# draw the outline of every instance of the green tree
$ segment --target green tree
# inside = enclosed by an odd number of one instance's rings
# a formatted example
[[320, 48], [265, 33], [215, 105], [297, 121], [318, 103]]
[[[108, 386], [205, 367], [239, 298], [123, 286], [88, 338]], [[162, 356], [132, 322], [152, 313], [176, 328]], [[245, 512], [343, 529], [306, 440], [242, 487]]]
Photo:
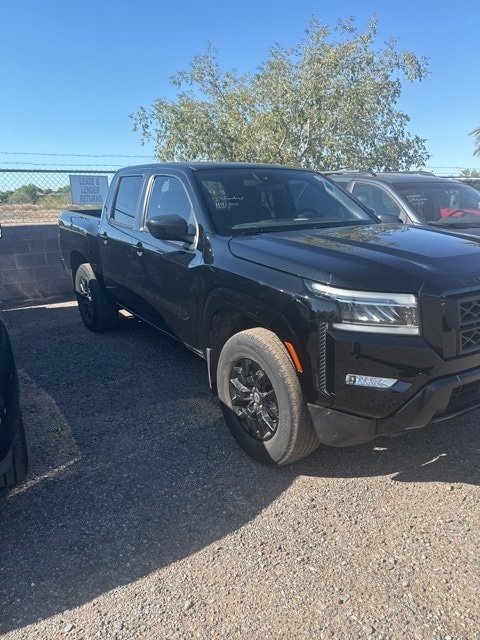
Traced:
[[12, 195], [13, 191], [9, 190], [11, 191], [6, 191], [0, 192], [0, 204], [4, 204], [8, 202], [9, 197]]
[[460, 173], [460, 177], [476, 179], [476, 178], [480, 179], [480, 171], [473, 169], [463, 169]]
[[478, 127], [471, 132], [471, 135], [474, 135], [475, 139], [475, 144], [474, 155], [476, 156], [480, 156], [480, 127]]
[[66, 186], [59, 188], [54, 191], [51, 189], [42, 190], [42, 192], [39, 196], [38, 204], [45, 209], [62, 207], [70, 204], [71, 201], [70, 186], [66, 184]]
[[379, 48], [377, 41], [377, 21], [372, 17], [365, 32], [361, 34], [350, 20], [339, 22], [333, 30], [313, 19], [303, 40], [292, 49], [284, 49], [277, 44], [271, 49], [268, 59], [252, 74], [221, 70], [213, 47], [209, 47], [206, 54], [195, 56], [188, 71], [178, 72], [170, 81], [177, 89], [176, 100], [157, 99], [149, 109], [142, 107], [132, 116], [134, 130], [141, 133], [142, 142], [154, 139], [156, 156], [161, 160], [261, 161], [295, 165], [324, 170], [345, 167], [355, 169], [400, 170], [423, 166], [428, 158], [424, 140], [407, 132], [409, 116], [397, 107], [403, 80], [413, 82], [422, 80], [427, 75], [427, 61], [410, 51], [398, 51], [395, 38]]
[[32, 184], [28, 184], [18, 188], [9, 195], [8, 200], [8, 204], [24, 204], [31, 203], [35, 204], [38, 200], [39, 196], [39, 189], [36, 185]]
[[480, 171], [473, 169], [465, 169], [460, 172], [460, 178], [464, 179], [469, 185], [479, 190], [480, 190]]

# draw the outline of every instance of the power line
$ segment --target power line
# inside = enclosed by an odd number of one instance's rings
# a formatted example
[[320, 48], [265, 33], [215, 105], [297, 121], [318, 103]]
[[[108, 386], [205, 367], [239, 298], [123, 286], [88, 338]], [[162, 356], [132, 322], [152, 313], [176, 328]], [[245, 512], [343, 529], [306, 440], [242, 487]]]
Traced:
[[480, 168], [476, 167], [472, 167], [471, 165], [467, 166], [463, 165], [465, 166], [449, 166], [435, 167], [427, 166], [426, 169], [431, 170], [453, 170], [451, 169], [462, 171], [466, 169], [473, 169], [477, 170]]
[[153, 158], [153, 155], [132, 155], [110, 154], [69, 154], [51, 153], [29, 152], [20, 152], [4, 151], [0, 151], [0, 154], [5, 155], [11, 155], [38, 156], [61, 157], [73, 157], [96, 158]]
[[[51, 167], [71, 167], [71, 164], [63, 164], [57, 163], [49, 164], [45, 163], [19, 162], [9, 162], [4, 164], [10, 166], [14, 166], [31, 167], [31, 166], [44, 168]], [[86, 168], [93, 167], [100, 167], [104, 168], [106, 167], [121, 168], [125, 165], [121, 165], [112, 164], [108, 163], [107, 165], [95, 164], [77, 164], [76, 167], [78, 168], [82, 167]], [[8, 166], [3, 169], [8, 171]]]

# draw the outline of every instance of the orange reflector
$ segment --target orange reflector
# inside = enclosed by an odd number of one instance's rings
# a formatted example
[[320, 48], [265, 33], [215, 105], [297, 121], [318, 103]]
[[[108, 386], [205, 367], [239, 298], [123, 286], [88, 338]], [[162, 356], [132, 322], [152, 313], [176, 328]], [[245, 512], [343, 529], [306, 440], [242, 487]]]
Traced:
[[284, 343], [291, 357], [295, 367], [297, 371], [303, 373], [303, 369], [297, 354], [294, 347], [292, 343], [288, 342]]

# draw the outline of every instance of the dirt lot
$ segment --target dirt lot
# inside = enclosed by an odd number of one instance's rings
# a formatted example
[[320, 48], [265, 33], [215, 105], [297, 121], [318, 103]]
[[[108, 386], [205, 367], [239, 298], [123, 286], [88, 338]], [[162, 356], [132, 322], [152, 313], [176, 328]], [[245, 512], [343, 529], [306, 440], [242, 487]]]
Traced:
[[239, 450], [224, 425], [216, 400], [209, 394], [203, 362], [134, 319], [125, 319], [118, 330], [99, 335], [84, 330], [75, 307], [70, 302], [1, 312], [10, 332], [21, 376], [23, 410], [32, 459], [30, 480], [10, 495], [0, 494], [0, 636], [6, 639], [150, 639], [205, 638], [277, 639], [281, 638], [480, 639], [479, 486], [479, 412], [394, 439], [349, 449], [321, 448], [307, 460], [287, 468], [271, 469], [252, 462]]

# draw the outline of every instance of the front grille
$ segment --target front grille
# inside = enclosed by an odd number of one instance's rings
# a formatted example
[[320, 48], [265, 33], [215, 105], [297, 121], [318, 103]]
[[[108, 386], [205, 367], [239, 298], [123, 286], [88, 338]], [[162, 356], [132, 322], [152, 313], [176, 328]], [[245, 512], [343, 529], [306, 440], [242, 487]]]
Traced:
[[458, 300], [458, 325], [457, 329], [458, 333], [458, 351], [459, 355], [470, 353], [480, 349], [480, 298], [478, 293], [476, 296]]

